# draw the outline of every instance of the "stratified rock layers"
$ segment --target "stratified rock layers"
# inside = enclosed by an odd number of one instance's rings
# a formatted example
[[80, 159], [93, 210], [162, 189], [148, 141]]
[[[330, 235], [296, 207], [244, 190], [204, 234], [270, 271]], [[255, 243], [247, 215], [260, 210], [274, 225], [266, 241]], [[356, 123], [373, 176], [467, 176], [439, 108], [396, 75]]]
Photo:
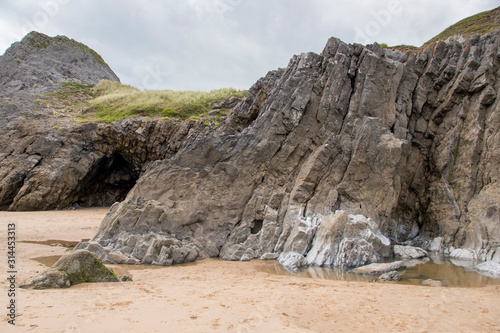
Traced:
[[221, 129], [207, 132], [183, 144], [172, 157], [151, 162], [125, 200], [113, 206], [90, 243], [82, 244], [106, 262], [149, 263], [168, 265], [210, 257], [238, 260], [278, 256], [293, 269], [310, 263], [351, 267], [378, 261], [390, 253], [390, 243], [420, 246], [426, 249], [433, 238], [441, 236], [443, 245], [469, 248], [480, 260], [499, 257], [500, 225], [500, 115], [498, 102], [500, 57], [500, 32], [482, 36], [474, 36], [462, 44], [455, 42], [437, 44], [418, 55], [406, 54], [384, 49], [378, 46], [348, 45], [334, 38], [330, 39], [321, 55], [309, 53], [293, 57], [287, 68], [271, 72], [252, 87], [244, 99], [231, 113]]

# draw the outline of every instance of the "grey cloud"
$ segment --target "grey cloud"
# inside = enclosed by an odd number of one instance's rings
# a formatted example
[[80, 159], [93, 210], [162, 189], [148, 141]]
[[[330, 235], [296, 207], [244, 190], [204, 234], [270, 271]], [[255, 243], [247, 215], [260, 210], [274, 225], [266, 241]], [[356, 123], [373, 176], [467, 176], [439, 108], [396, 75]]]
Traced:
[[[59, 4], [57, 11], [38, 30], [49, 35], [65, 35], [85, 43], [101, 54], [124, 83], [143, 88], [207, 90], [223, 87], [247, 88], [268, 71], [286, 66], [290, 57], [294, 54], [307, 51], [320, 52], [329, 37], [336, 36], [349, 43], [356, 41], [356, 31], [364, 31], [369, 23], [376, 21], [376, 14], [386, 9], [391, 0], [378, 1], [374, 0], [352, 1], [313, 0], [308, 2], [297, 0], [188, 0], [181, 1], [125, 0], [120, 1], [102, 0], [72, 1], [64, 0], [26, 0], [0, 4], [0, 48], [6, 49], [16, 32], [22, 31], [26, 20], [32, 20], [36, 12], [44, 12], [43, 5]], [[419, 1], [399, 0], [403, 9], [398, 15], [392, 15], [390, 19], [370, 40], [392, 44], [402, 43], [419, 45], [459, 19], [497, 6], [497, 0], [474, 1], [464, 0], [425, 0]]]

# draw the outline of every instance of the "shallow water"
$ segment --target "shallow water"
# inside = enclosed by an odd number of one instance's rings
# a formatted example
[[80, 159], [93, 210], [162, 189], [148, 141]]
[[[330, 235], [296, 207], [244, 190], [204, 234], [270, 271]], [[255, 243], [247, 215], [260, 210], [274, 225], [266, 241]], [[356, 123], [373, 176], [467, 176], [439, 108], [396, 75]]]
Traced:
[[[460, 261], [437, 257], [434, 257], [429, 262], [399, 271], [402, 277], [401, 281], [391, 283], [410, 285], [421, 285], [421, 282], [428, 279], [442, 281], [446, 286], [467, 288], [472, 287], [483, 287], [489, 285], [500, 285], [500, 280], [476, 273], [472, 268], [475, 263], [468, 261]], [[276, 261], [258, 261], [257, 270], [271, 274], [297, 276], [301, 277], [323, 279], [329, 279], [345, 281], [353, 281], [368, 282], [372, 281], [378, 277], [373, 275], [362, 275], [352, 274], [344, 270], [336, 268], [314, 267], [309, 267], [296, 273], [289, 272], [285, 269]], [[165, 269], [165, 266], [143, 265], [110, 265], [118, 275], [129, 274], [129, 271], [153, 269]], [[45, 241], [23, 241], [26, 243], [55, 246], [62, 246], [70, 249], [75, 247], [79, 242], [66, 241], [60, 240], [49, 240]], [[59, 255], [54, 255], [34, 258], [32, 259], [48, 267], [52, 267], [61, 256]], [[175, 266], [182, 266], [197, 265], [195, 262]]]
[[61, 257], [61, 255], [53, 255], [51, 256], [45, 256], [41, 257], [33, 258], [32, 259], [48, 267], [52, 267]]
[[[65, 247], [71, 249], [73, 248], [80, 243], [80, 242], [76, 241], [56, 240], [46, 240], [44, 241], [20, 241], [20, 243], [26, 243], [42, 245], [57, 246]], [[82, 239], [81, 242], [89, 241], [89, 239]]]
[[[446, 286], [467, 288], [474, 287], [483, 287], [489, 285], [500, 285], [500, 279], [491, 278], [477, 273], [472, 270], [472, 262], [453, 262], [447, 259], [439, 259], [399, 271], [402, 277], [401, 281], [391, 283], [410, 285], [421, 285], [422, 281], [429, 279], [442, 281]], [[275, 261], [264, 261], [257, 268], [258, 270], [273, 274], [308, 277], [309, 278], [329, 279], [347, 281], [363, 281], [367, 282], [372, 281], [378, 277], [373, 275], [362, 275], [352, 274], [339, 268], [309, 267], [297, 273], [292, 273], [283, 268], [280, 264]], [[459, 265], [471, 266], [465, 267]]]

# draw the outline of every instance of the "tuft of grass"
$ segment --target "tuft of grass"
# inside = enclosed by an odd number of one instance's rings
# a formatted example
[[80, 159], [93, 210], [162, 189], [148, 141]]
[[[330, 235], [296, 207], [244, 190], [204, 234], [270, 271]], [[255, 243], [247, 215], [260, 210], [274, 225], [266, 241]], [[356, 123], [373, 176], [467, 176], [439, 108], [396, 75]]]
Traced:
[[53, 101], [48, 100], [43, 103], [40, 99], [39, 103], [48, 106], [51, 104], [54, 106], [59, 106], [68, 110], [68, 111], [72, 111], [76, 108], [77, 109], [81, 109], [85, 108], [89, 101], [96, 97], [93, 89], [94, 85], [85, 83], [77, 82], [63, 82], [61, 85], [61, 89], [55, 92], [51, 93], [46, 93], [45, 95], [53, 99]]
[[159, 116], [167, 118], [171, 118], [188, 119], [192, 117], [199, 119], [207, 116], [207, 112], [211, 111], [214, 105], [233, 96], [241, 98], [246, 94], [246, 90], [237, 90], [230, 88], [219, 89], [208, 92], [200, 91], [143, 90], [140, 90], [131, 86], [107, 80], [103, 80], [93, 88], [96, 98], [90, 102], [85, 115], [87, 121], [106, 122], [111, 122], [135, 116]]

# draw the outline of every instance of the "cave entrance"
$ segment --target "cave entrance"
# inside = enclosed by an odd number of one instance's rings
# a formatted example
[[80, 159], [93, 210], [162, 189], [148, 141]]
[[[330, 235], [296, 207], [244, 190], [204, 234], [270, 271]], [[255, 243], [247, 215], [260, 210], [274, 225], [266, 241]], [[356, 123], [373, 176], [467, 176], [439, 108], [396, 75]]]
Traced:
[[133, 188], [139, 177], [141, 171], [136, 168], [119, 154], [115, 154], [112, 156], [103, 158], [96, 163], [94, 167], [81, 182], [80, 190], [77, 195], [76, 202], [80, 207], [103, 207], [110, 206], [116, 202], [123, 201], [128, 193]]

